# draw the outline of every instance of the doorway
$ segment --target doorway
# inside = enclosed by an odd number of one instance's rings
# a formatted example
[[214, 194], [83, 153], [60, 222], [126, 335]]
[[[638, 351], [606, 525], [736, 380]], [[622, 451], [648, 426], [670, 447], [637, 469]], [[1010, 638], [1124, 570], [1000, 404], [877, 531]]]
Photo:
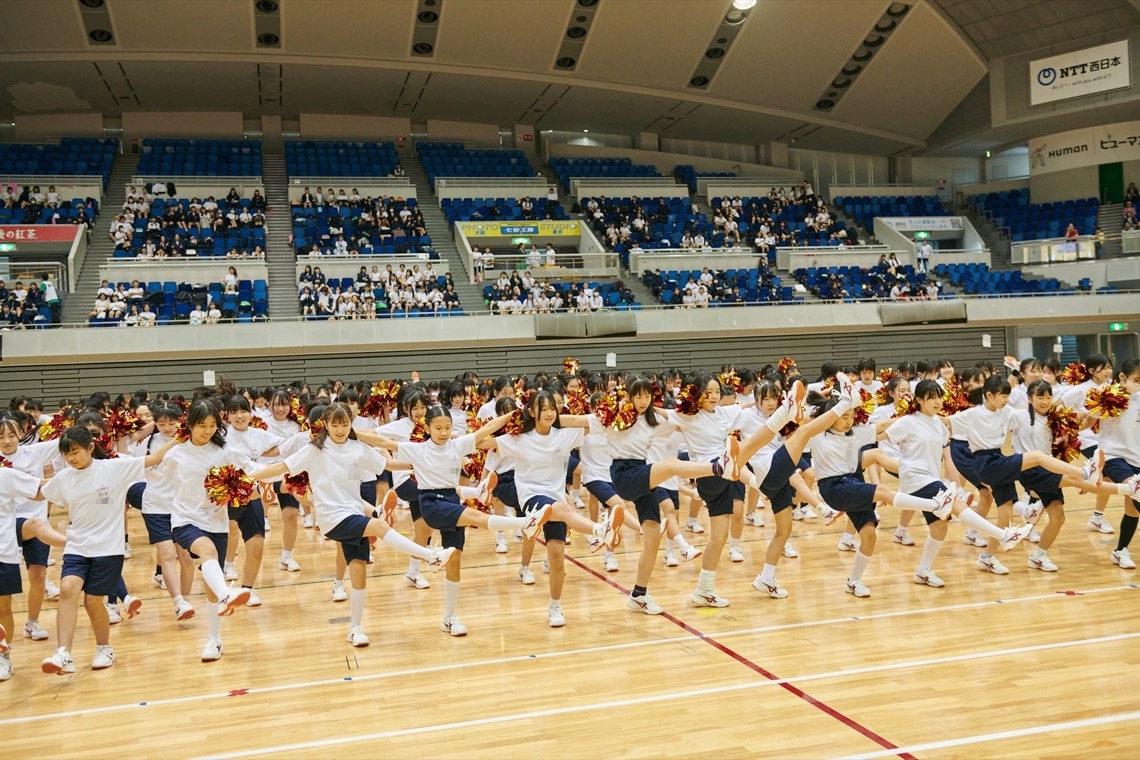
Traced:
[[1104, 204], [1119, 204], [1124, 202], [1124, 187], [1123, 166], [1121, 162], [1099, 165], [1099, 188], [1100, 202]]

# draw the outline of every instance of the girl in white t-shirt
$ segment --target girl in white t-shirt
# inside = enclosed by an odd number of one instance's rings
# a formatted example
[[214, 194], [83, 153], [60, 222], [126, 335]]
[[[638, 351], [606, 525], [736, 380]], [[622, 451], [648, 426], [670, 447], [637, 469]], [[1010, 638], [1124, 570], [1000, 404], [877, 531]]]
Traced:
[[[19, 503], [44, 499], [40, 494], [40, 478], [21, 471], [13, 467], [0, 467], [0, 682], [11, 679], [12, 667], [8, 652], [7, 631], [14, 631], [14, 620], [12, 612], [12, 596], [21, 593], [22, 589], [19, 561], [20, 549], [18, 540], [16, 510]], [[8, 424], [16, 424], [15, 420], [7, 418], [2, 423], [6, 428]], [[41, 598], [43, 586], [42, 579], [39, 583]]]
[[250, 475], [258, 481], [286, 474], [308, 473], [318, 528], [329, 538], [341, 544], [352, 581], [350, 626], [346, 640], [355, 647], [368, 646], [369, 640], [361, 626], [365, 602], [366, 574], [370, 550], [368, 538], [375, 537], [397, 550], [427, 561], [429, 568], [436, 569], [447, 565], [455, 549], [432, 550], [421, 546], [392, 529], [384, 520], [372, 516], [373, 507], [360, 498], [359, 486], [365, 474], [382, 472], [390, 465], [397, 469], [408, 469], [411, 465], [406, 462], [390, 462], [359, 439], [368, 437], [387, 447], [395, 448], [397, 444], [380, 436], [361, 432], [359, 438], [352, 425], [354, 414], [347, 404], [335, 401], [325, 409], [323, 416], [324, 426], [307, 445], [278, 463]]
[[[273, 495], [266, 494], [265, 508], [277, 502], [280, 506], [282, 526], [282, 551], [278, 563], [280, 568], [289, 572], [298, 572], [302, 568], [292, 555], [296, 543], [301, 511], [305, 512], [303, 526], [309, 528], [313, 526], [311, 508], [299, 500], [292, 494], [282, 490], [283, 484], [281, 480], [273, 480]], [[270, 415], [263, 417], [270, 432], [286, 441], [300, 431], [300, 424], [291, 418], [291, 399], [288, 392], [278, 389], [271, 394], [269, 401]], [[263, 458], [260, 464], [270, 464], [280, 461], [280, 457]]]
[[64, 550], [60, 600], [57, 615], [57, 652], [43, 661], [42, 670], [50, 674], [75, 673], [75, 664], [70, 652], [74, 637], [80, 593], [85, 594], [84, 604], [94, 632], [97, 651], [91, 667], [96, 670], [111, 667], [116, 659], [110, 643], [110, 621], [102, 596], [115, 593], [121, 579], [124, 546], [122, 535], [123, 507], [130, 484], [144, 478], [145, 467], [157, 465], [172, 446], [171, 442], [144, 458], [128, 457], [108, 459], [105, 451], [97, 445], [91, 431], [80, 423], [64, 431], [59, 442], [59, 451], [68, 466], [43, 485], [41, 492], [50, 502], [67, 507], [70, 521]]
[[443, 546], [457, 550], [448, 562], [445, 584], [445, 611], [440, 630], [455, 636], [464, 636], [468, 629], [455, 615], [460, 585], [460, 565], [465, 539], [464, 527], [471, 526], [492, 530], [522, 529], [526, 537], [534, 537], [553, 512], [549, 505], [536, 510], [528, 516], [515, 518], [495, 516], [462, 506], [456, 491], [464, 458], [474, 452], [477, 444], [505, 425], [512, 415], [506, 414], [497, 417], [474, 433], [452, 438], [451, 418], [444, 406], [434, 405], [427, 409], [424, 421], [430, 438], [422, 442], [399, 442], [396, 457], [413, 465], [418, 483], [420, 512], [427, 526], [440, 530]]
[[[1136, 481], [1140, 473], [1140, 361], [1129, 359], [1121, 362], [1115, 379], [1129, 396], [1127, 408], [1116, 418], [1106, 418], [1101, 420], [1099, 441], [1106, 459], [1104, 468], [1106, 476], [1116, 482]], [[1140, 518], [1140, 497], [1135, 493], [1124, 499], [1124, 514], [1121, 519], [1120, 534], [1116, 548], [1111, 555], [1111, 562], [1123, 569], [1135, 569], [1136, 565], [1130, 556], [1128, 546], [1134, 535]]]

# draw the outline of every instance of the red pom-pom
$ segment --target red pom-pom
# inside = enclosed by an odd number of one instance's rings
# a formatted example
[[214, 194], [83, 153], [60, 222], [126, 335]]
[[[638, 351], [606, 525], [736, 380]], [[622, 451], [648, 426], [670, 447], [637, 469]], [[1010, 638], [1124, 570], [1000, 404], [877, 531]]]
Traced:
[[284, 480], [284, 490], [300, 499], [308, 496], [311, 490], [310, 480], [307, 472], [302, 472], [295, 475], [286, 476]]
[[476, 481], [480, 481], [483, 477], [487, 451], [483, 449], [476, 449], [475, 452], [465, 457], [462, 467], [463, 474], [471, 480]]
[[313, 422], [309, 429], [311, 440], [316, 440], [319, 435], [325, 428], [325, 423], [323, 418]]
[[898, 376], [898, 372], [892, 368], [884, 368], [878, 372], [878, 380], [884, 384], [886, 384], [895, 377]]
[[1068, 407], [1059, 407], [1055, 406], [1050, 408], [1046, 418], [1052, 435], [1051, 448], [1051, 453], [1054, 457], [1067, 462], [1074, 462], [1081, 458], [1079, 435], [1080, 425], [1075, 411]]
[[700, 410], [700, 405], [706, 396], [705, 391], [693, 383], [686, 383], [681, 389], [676, 398], [675, 411], [681, 414], [689, 416], [696, 415]]
[[1118, 417], [1128, 408], [1129, 396], [1120, 384], [1110, 384], [1088, 390], [1086, 394], [1085, 407], [1091, 416], [1100, 419], [1113, 419]]
[[859, 388], [860, 403], [853, 408], [855, 425], [862, 425], [868, 422], [871, 414], [875, 411], [876, 405], [875, 401], [871, 394], [865, 390]]
[[796, 361], [790, 357], [782, 357], [778, 363], [777, 368], [778, 372], [786, 376], [790, 370], [796, 368]]
[[729, 388], [734, 392], [739, 392], [743, 386], [741, 379], [734, 368], [731, 368], [720, 375], [718, 379], [721, 385]]
[[567, 357], [563, 362], [563, 368], [565, 373], [573, 375], [578, 374], [580, 367], [579, 361], [573, 357]]
[[204, 480], [207, 496], [211, 503], [219, 507], [237, 507], [247, 504], [253, 497], [256, 483], [246, 475], [245, 471], [232, 465], [226, 465], [210, 468]]
[[966, 409], [971, 408], [968, 399], [968, 395], [956, 377], [950, 378], [945, 384], [943, 388], [943, 404], [940, 413], [941, 416], [949, 416]]
[[263, 418], [256, 415], [251, 415], [249, 427], [262, 430], [268, 430], [268, 426], [266, 422]]
[[589, 413], [589, 399], [587, 394], [580, 384], [567, 390], [564, 396], [565, 413], [575, 415], [583, 415]]
[[1073, 362], [1061, 371], [1058, 376], [1061, 381], [1067, 385], [1074, 386], [1091, 379], [1091, 374], [1085, 364], [1080, 362]]
[[912, 396], [908, 394], [901, 397], [895, 404], [895, 416], [899, 417], [911, 414], [917, 413], [919, 409], [917, 400]]
[[11, 462], [7, 459], [0, 455], [0, 468], [12, 468], [13, 466]]
[[425, 441], [430, 437], [425, 420], [424, 418], [420, 418], [415, 421], [412, 430], [409, 435], [409, 440], [412, 442], [421, 442]]
[[65, 430], [73, 424], [73, 419], [65, 416], [62, 412], [58, 412], [47, 421], [41, 424], [38, 429], [38, 435], [40, 441], [54, 440], [59, 438]]

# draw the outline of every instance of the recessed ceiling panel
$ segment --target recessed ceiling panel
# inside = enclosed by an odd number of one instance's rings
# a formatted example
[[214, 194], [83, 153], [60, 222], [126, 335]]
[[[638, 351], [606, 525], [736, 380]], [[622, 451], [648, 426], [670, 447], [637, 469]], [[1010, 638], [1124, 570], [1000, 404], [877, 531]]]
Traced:
[[387, 59], [403, 59], [408, 57], [416, 2], [411, 0], [282, 0], [280, 7], [282, 28], [283, 48], [293, 54], [345, 56]]
[[551, 70], [554, 58], [565, 30], [562, 25], [569, 17], [572, 0], [500, 0], [492, 3], [449, 0], [443, 6], [434, 57], [434, 61], [493, 68], [546, 73]]
[[[253, 20], [252, 3], [239, 0], [166, 0], [159, 2], [152, 0], [110, 0], [108, 4], [114, 23], [117, 43], [120, 50], [250, 51], [254, 49], [252, 26]], [[52, 1], [43, 5], [58, 4]]]
[[86, 46], [84, 30], [76, 2], [1, 2], [0, 7], [0, 51], [7, 53], [42, 51], [72, 51]]

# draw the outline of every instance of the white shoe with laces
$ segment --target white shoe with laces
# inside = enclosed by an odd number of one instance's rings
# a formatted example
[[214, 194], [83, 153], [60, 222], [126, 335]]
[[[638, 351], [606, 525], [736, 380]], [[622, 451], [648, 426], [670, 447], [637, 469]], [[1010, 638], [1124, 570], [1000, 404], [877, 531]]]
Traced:
[[603, 558], [603, 567], [606, 572], [616, 572], [620, 569], [615, 555], [611, 554], [606, 554]]
[[925, 585], [936, 588], [941, 588], [945, 586], [945, 582], [940, 578], [930, 569], [916, 569], [913, 575], [914, 584]]
[[34, 641], [41, 641], [49, 639], [49, 633], [36, 621], [29, 621], [25, 623], [23, 631], [24, 638], [28, 638]]
[[71, 655], [66, 649], [60, 648], [51, 656], [42, 661], [41, 669], [44, 673], [61, 675], [74, 674], [76, 671], [75, 662]]
[[842, 551], [853, 552], [858, 551], [858, 545], [853, 537], [845, 535], [838, 541], [837, 548]]
[[433, 549], [431, 553], [431, 557], [427, 560], [424, 563], [430, 572], [435, 572], [447, 565], [455, 551], [455, 547], [446, 547], [448, 548]]
[[970, 545], [980, 548], [984, 548], [988, 546], [988, 539], [972, 529], [965, 532], [963, 539], [963, 544]]
[[303, 528], [310, 529], [314, 527], [314, 520], [312, 514], [306, 514], [303, 519]]
[[202, 662], [211, 662], [221, 659], [223, 651], [222, 641], [218, 638], [212, 637], [208, 639], [200, 657]]
[[528, 516], [528, 521], [522, 528], [524, 537], [530, 539], [534, 539], [542, 527], [549, 518], [552, 510], [552, 505], [548, 504], [541, 508], [532, 512]]
[[759, 510], [756, 510], [745, 516], [745, 523], [757, 527], [764, 527], [765, 523]]
[[163, 590], [166, 590], [166, 584], [164, 579], [162, 575], [156, 575], [158, 574], [152, 576], [151, 583], [153, 587]]
[[456, 616], [452, 616], [444, 618], [441, 624], [441, 631], [448, 633], [452, 636], [458, 637], [467, 635], [467, 628]]
[[110, 624], [115, 625], [121, 623], [121, 614], [117, 604], [105, 603], [105, 608], [106, 608]]
[[719, 458], [719, 462], [722, 470], [720, 477], [733, 482], [738, 477], [737, 460], [739, 453], [739, 441], [735, 436], [730, 435], [725, 442], [724, 448]]
[[409, 572], [402, 577], [405, 585], [418, 589], [425, 589], [430, 588], [430, 584], [423, 575], [418, 572], [413, 573]]
[[843, 514], [841, 512], [832, 508], [826, 504], [822, 504], [819, 508], [819, 513], [825, 522], [826, 525], [830, 525]]
[[13, 671], [10, 659], [7, 653], [0, 654], [0, 683], [10, 679]]
[[262, 605], [262, 600], [259, 596], [253, 589], [249, 589], [249, 597], [245, 604], [248, 607], [258, 607]]
[[1103, 515], [1094, 514], [1089, 517], [1087, 525], [1090, 530], [1105, 534], [1112, 534], [1116, 531], [1108, 522]]
[[217, 602], [217, 614], [221, 617], [231, 616], [237, 608], [246, 604], [252, 594], [249, 589], [231, 587], [227, 591], [226, 595]]
[[1026, 540], [1028, 540], [1030, 543], [1037, 544], [1040, 542], [1041, 538], [1040, 534], [1034, 529], [1032, 529], [1029, 534]]
[[109, 668], [114, 665], [115, 657], [112, 646], [108, 645], [96, 645], [96, 652], [91, 666], [93, 670], [100, 670]]
[[1121, 569], [1132, 570], [1137, 566], [1130, 556], [1128, 548], [1116, 550], [1111, 553], [1111, 559], [1112, 563], [1118, 565]]
[[514, 538], [514, 543], [520, 543], [524, 541], [524, 537], [523, 533], [521, 529], [515, 531]]
[[788, 592], [783, 588], [774, 580], [769, 582], [764, 580], [758, 575], [751, 585], [757, 590], [768, 595], [769, 597], [779, 599], [788, 597]]
[[681, 559], [687, 562], [692, 560], [702, 555], [703, 550], [691, 545], [687, 545], [680, 550], [680, 555]]
[[997, 575], [1007, 575], [1010, 571], [1001, 563], [996, 558], [996, 556], [979, 557], [976, 562], [977, 568]]
[[349, 628], [346, 639], [353, 647], [365, 647], [369, 646], [370, 642], [369, 638], [360, 626], [353, 626]]
[[175, 605], [174, 613], [177, 621], [183, 621], [194, 617], [196, 610], [189, 602], [183, 600]]
[[841, 398], [845, 398], [849, 400], [853, 407], [859, 405], [860, 397], [852, 382], [845, 373], [839, 372], [836, 376], [836, 387]]
[[294, 558], [290, 556], [291, 557], [279, 559], [279, 567], [289, 572], [296, 572], [300, 571], [301, 567]]
[[686, 520], [684, 528], [688, 531], [694, 533], [704, 533], [705, 531], [704, 527], [698, 522], [696, 518], [691, 517]]
[[1028, 524], [1004, 529], [1005, 535], [999, 544], [1004, 551], [1009, 551], [1021, 541], [1029, 535], [1032, 530], [1032, 526]]
[[786, 542], [784, 546], [782, 552], [782, 556], [786, 558], [797, 558], [800, 556], [798, 551], [794, 548], [790, 542]]
[[500, 554], [504, 554], [508, 553], [508, 545], [504, 535], [498, 535], [496, 538], [495, 549], [495, 553]]
[[332, 592], [332, 602], [342, 602], [348, 600], [348, 594], [342, 582], [334, 581]]
[[906, 527], [898, 526], [894, 532], [892, 538], [893, 542], [906, 546], [914, 546], [915, 542], [909, 531]]
[[743, 553], [740, 547], [736, 545], [730, 545], [728, 555], [731, 562], [743, 562], [745, 558]]
[[627, 598], [626, 605], [628, 609], [640, 612], [649, 615], [659, 615], [664, 612], [663, 608], [654, 601], [647, 593], [639, 597], [633, 597], [632, 594]]
[[1044, 550], [1038, 549], [1031, 554], [1027, 562], [1027, 567], [1031, 569], [1036, 569], [1045, 572], [1058, 572], [1058, 566], [1049, 559]]
[[805, 504], [793, 509], [793, 520], [804, 520], [817, 519], [819, 516], [811, 506]]
[[934, 500], [936, 504], [933, 513], [939, 520], [945, 520], [951, 515], [953, 505], [957, 497], [957, 489], [955, 483], [949, 483], [945, 488], [941, 490], [935, 495]]
[[124, 559], [132, 559], [133, 555], [129, 541], [124, 541]]
[[666, 567], [677, 567], [680, 563], [676, 555], [672, 549], [666, 549], [664, 556], [664, 563]]
[[719, 595], [714, 591], [705, 592], [698, 589], [691, 594], [690, 599], [691, 603], [696, 606], [703, 607], [724, 608], [729, 606], [729, 600]]
[[518, 579], [522, 585], [534, 585], [536, 581], [535, 577], [528, 566], [521, 566], [518, 571], [517, 575]]
[[861, 579], [852, 580], [848, 579], [845, 586], [847, 593], [852, 594], [858, 598], [867, 598], [871, 595], [869, 590]]
[[239, 573], [233, 565], [227, 565], [224, 569], [224, 579], [228, 582], [235, 582], [240, 580]]
[[129, 594], [128, 594], [123, 598], [123, 607], [126, 611], [127, 619], [132, 619], [138, 615], [142, 606], [142, 600]]
[[1082, 468], [1081, 473], [1083, 479], [1098, 485], [1102, 483], [1103, 469], [1105, 458], [1102, 450], [1098, 446], [1090, 458]]
[[59, 598], [61, 593], [59, 587], [51, 581], [45, 578], [45, 599], [52, 601], [57, 601]]
[[550, 627], [555, 628], [566, 626], [566, 619], [558, 602], [551, 602], [548, 608], [548, 620]]
[[549, 560], [545, 559], [544, 558], [542, 568], [544, 574], [550, 574], [550, 567]]

